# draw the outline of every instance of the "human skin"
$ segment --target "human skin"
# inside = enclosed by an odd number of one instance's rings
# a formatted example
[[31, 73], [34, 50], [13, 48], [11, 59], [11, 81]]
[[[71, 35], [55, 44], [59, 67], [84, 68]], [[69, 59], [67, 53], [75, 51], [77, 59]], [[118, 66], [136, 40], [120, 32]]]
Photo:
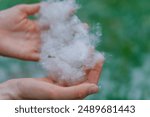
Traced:
[[40, 5], [39, 4], [35, 4], [33, 5], [19, 5], [3, 11], [0, 11], [0, 54], [3, 56], [11, 57], [24, 60], [37, 61], [39, 60], [39, 56], [40, 38], [40, 28], [37, 22], [38, 21], [30, 20], [28, 17], [28, 16], [36, 14], [39, 10], [40, 9]]
[[0, 84], [0, 99], [17, 99], [15, 100], [22, 99], [38, 99], [53, 100], [51, 99], [60, 100], [69, 100], [82, 99], [92, 94], [97, 93], [99, 89], [97, 85], [97, 84], [99, 80], [99, 76], [101, 72], [103, 63], [102, 60], [100, 60], [93, 69], [89, 70], [86, 76], [84, 76], [88, 79], [85, 82], [71, 86], [61, 85], [56, 82], [55, 82], [49, 78], [38, 78], [40, 79], [28, 78], [16, 79], [10, 80], [4, 83]]
[[[28, 19], [28, 16], [33, 15], [38, 12], [40, 8], [40, 4], [37, 4], [33, 5], [19, 5], [4, 11], [0, 11], [0, 55], [8, 57], [16, 58], [18, 59], [32, 61], [38, 61], [40, 57], [39, 56], [40, 52], [39, 50], [41, 42], [40, 41], [40, 31], [43, 30], [47, 29], [49, 27], [43, 26], [39, 26], [36, 20], [32, 20]], [[60, 84], [56, 81], [53, 81], [50, 77], [48, 78], [27, 78], [13, 79], [0, 84], [0, 99], [82, 99], [91, 94], [96, 93], [98, 92], [98, 88], [97, 84], [99, 80], [99, 76], [101, 72], [103, 63], [103, 60], [99, 60], [97, 64], [96, 64], [94, 68], [86, 71], [86, 76], [85, 76], [87, 80], [81, 83], [77, 84], [73, 86], [66, 86], [66, 84]]]

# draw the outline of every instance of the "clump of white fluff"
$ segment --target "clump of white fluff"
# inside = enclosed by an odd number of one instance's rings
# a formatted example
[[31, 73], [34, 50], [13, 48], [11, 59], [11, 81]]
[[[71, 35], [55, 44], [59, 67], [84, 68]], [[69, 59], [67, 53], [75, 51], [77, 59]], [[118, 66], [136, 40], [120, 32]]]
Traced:
[[71, 15], [71, 11], [75, 10], [79, 7], [78, 6], [73, 0], [48, 0], [47, 2], [43, 3], [41, 7], [39, 21], [40, 23], [45, 25], [45, 24], [49, 25], [50, 29], [47, 31], [43, 31], [41, 34], [42, 41], [41, 54], [41, 61], [40, 61], [43, 67], [47, 72], [50, 77], [55, 79], [56, 80], [68, 82], [72, 83], [80, 81], [84, 79], [85, 77], [85, 69], [89, 69], [94, 67], [98, 59], [103, 59], [103, 55], [98, 52], [97, 53], [94, 49], [93, 41], [97, 40], [98, 38], [97, 36], [90, 33], [88, 29], [87, 29], [76, 15]]

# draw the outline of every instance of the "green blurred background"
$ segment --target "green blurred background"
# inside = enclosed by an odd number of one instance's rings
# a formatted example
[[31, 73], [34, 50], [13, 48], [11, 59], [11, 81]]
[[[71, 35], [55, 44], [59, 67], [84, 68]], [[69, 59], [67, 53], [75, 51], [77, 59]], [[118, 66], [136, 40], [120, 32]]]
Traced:
[[[77, 13], [83, 21], [88, 23], [91, 27], [92, 26], [97, 23], [101, 24], [103, 36], [101, 42], [96, 49], [105, 53], [106, 59], [101, 77], [100, 83], [99, 84], [100, 88], [100, 92], [98, 94], [90, 96], [86, 99], [150, 99], [150, 0], [76, 0], [81, 4], [81, 9]], [[27, 77], [43, 77], [43, 72], [39, 64], [30, 62], [26, 62], [18, 60], [8, 58], [0, 57], [0, 82], [2, 82], [12, 78]], [[17, 4], [24, 3], [32, 3], [39, 2], [39, 0], [0, 0], [0, 10], [3, 10]]]

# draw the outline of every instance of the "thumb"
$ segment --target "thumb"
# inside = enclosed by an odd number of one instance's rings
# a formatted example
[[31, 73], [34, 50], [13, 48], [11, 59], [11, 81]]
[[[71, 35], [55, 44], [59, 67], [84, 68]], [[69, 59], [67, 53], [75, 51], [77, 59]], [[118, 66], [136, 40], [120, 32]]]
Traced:
[[59, 97], [61, 99], [82, 99], [88, 96], [89, 95], [93, 94], [98, 92], [98, 86], [94, 84], [86, 83], [84, 83], [82, 84], [70, 87], [66, 87], [58, 89], [57, 91], [59, 91], [58, 94], [60, 96], [56, 96]]
[[29, 5], [25, 4], [26, 5], [19, 5], [20, 9], [25, 13], [28, 15], [33, 15], [39, 11], [40, 9], [40, 4], [33, 4]]

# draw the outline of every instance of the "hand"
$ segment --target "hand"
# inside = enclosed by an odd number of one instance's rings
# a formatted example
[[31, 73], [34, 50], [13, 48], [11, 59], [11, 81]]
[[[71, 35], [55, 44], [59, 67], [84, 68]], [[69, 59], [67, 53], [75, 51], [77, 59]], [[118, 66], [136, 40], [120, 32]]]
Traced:
[[40, 5], [39, 4], [35, 4], [33, 5], [19, 5], [4, 11], [1, 11], [0, 14], [0, 55], [17, 58], [25, 60], [38, 61], [39, 59], [40, 37], [40, 29], [37, 22], [33, 20], [28, 19], [28, 16], [36, 14], [39, 10], [40, 9]]
[[87, 76], [88, 80], [80, 84], [79, 84], [72, 86], [67, 87], [62, 85], [59, 85], [48, 78], [34, 79], [30, 78], [18, 79], [8, 81], [0, 85], [0, 99], [48, 99], [63, 100], [82, 99], [91, 94], [99, 92], [98, 91], [98, 86], [96, 85], [98, 82], [100, 73], [101, 73], [103, 61], [100, 61], [95, 67], [94, 69], [89, 70]]

